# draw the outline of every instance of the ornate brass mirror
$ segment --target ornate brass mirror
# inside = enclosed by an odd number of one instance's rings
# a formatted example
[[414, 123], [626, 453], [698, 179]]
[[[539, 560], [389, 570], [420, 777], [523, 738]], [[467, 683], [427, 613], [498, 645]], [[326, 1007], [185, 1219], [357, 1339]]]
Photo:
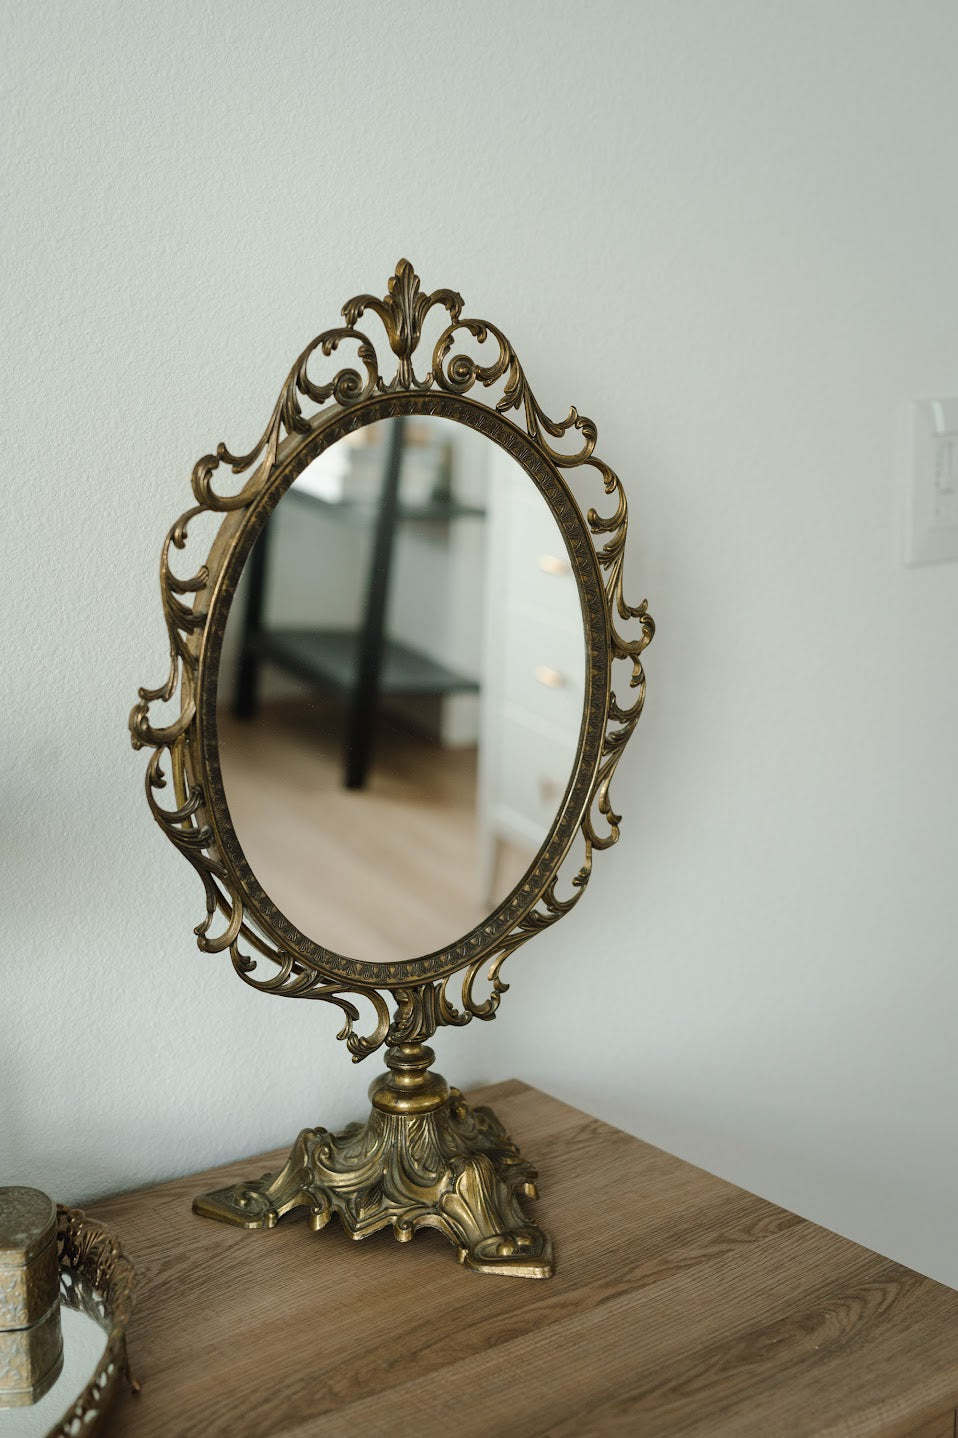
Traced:
[[[424, 294], [409, 262], [401, 261], [383, 299], [365, 293], [343, 306], [344, 324], [320, 334], [296, 360], [260, 441], [241, 456], [221, 445], [193, 468], [194, 505], [172, 526], [162, 551], [161, 584], [172, 657], [165, 685], [142, 691], [129, 721], [134, 746], [153, 748], [145, 779], [150, 809], [170, 840], [197, 869], [206, 890], [206, 917], [196, 930], [201, 950], [227, 953], [241, 979], [264, 992], [336, 1004], [345, 1020], [340, 1036], [357, 1061], [386, 1046], [387, 1071], [371, 1085], [372, 1115], [338, 1134], [305, 1129], [281, 1172], [196, 1199], [197, 1213], [248, 1228], [272, 1227], [288, 1210], [303, 1206], [317, 1231], [335, 1214], [357, 1239], [390, 1224], [400, 1241], [427, 1225], [448, 1235], [468, 1268], [541, 1278], [553, 1272], [551, 1243], [518, 1202], [535, 1196], [534, 1173], [489, 1109], [472, 1108], [432, 1070], [428, 1041], [440, 1026], [493, 1018], [505, 989], [502, 966], [520, 945], [570, 911], [588, 883], [594, 853], [619, 838], [609, 783], [645, 700], [641, 654], [654, 632], [646, 604], [628, 605], [621, 581], [628, 509], [619, 478], [595, 455], [596, 427], [574, 409], [558, 423], [540, 409], [510, 343], [494, 324], [462, 317], [463, 299], [450, 289]], [[171, 560], [209, 517], [220, 517], [205, 563], [180, 576]], [[357, 358], [324, 381], [313, 370], [347, 346]], [[427, 327], [437, 329], [428, 369], [416, 353]], [[151, 707], [179, 701], [170, 723], [156, 723]], [[395, 360], [385, 365], [380, 328]]]

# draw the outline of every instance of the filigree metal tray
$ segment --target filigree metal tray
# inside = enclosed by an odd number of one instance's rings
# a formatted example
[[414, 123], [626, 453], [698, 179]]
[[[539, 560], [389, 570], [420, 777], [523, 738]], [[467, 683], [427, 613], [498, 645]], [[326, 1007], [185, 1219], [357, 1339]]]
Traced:
[[40, 1401], [28, 1407], [0, 1409], [0, 1438], [75, 1438], [100, 1432], [120, 1384], [126, 1380], [135, 1390], [138, 1386], [130, 1376], [126, 1350], [126, 1335], [136, 1274], [116, 1239], [102, 1226], [86, 1218], [83, 1212], [58, 1205], [57, 1243], [64, 1343], [64, 1362], [60, 1377]]

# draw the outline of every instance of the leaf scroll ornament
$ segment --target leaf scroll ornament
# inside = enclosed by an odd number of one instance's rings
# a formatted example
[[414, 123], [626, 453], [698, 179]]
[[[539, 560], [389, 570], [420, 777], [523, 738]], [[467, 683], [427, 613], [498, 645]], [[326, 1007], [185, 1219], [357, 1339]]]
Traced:
[[[646, 602], [630, 606], [622, 588], [628, 502], [618, 476], [595, 455], [596, 426], [573, 407], [561, 422], [542, 411], [510, 342], [493, 323], [462, 317], [463, 298], [448, 288], [426, 293], [410, 263], [401, 259], [383, 297], [361, 294], [342, 307], [343, 324], [320, 333], [300, 354], [287, 376], [263, 433], [249, 452], [236, 453], [222, 443], [195, 463], [192, 473], [193, 504], [172, 526], [161, 549], [160, 580], [170, 659], [168, 677], [159, 688], [140, 690], [129, 720], [133, 747], [153, 749], [145, 774], [148, 803], [159, 826], [201, 877], [206, 913], [195, 932], [204, 953], [228, 952], [236, 974], [260, 991], [335, 1004], [346, 1019], [340, 1034], [356, 1061], [384, 1044], [427, 1040], [438, 1027], [494, 1017], [506, 985], [500, 976], [504, 962], [531, 937], [554, 924], [577, 903], [590, 878], [594, 852], [617, 842], [620, 823], [610, 792], [617, 765], [642, 712], [647, 687], [641, 657], [655, 630]], [[214, 702], [216, 662], [231, 591], [229, 577], [245, 527], [253, 537], [283, 490], [314, 454], [353, 428], [394, 413], [441, 414], [473, 427], [510, 451], [540, 489], [564, 535], [582, 600], [587, 652], [586, 713], [576, 773], [552, 831], [523, 881], [489, 918], [447, 949], [404, 962], [374, 965], [333, 953], [298, 932], [259, 889], [223, 816], [225, 802], [212, 777], [218, 769], [201, 741], [201, 714]], [[209, 514], [221, 516], [221, 540], [185, 579], [173, 572], [171, 556], [187, 549], [192, 521]], [[611, 512], [589, 507], [584, 515], [575, 497], [576, 470], [597, 473]], [[415, 362], [426, 320], [434, 310], [447, 318], [424, 374], [416, 374]], [[584, 852], [568, 896], [559, 897], [556, 873], [578, 829]], [[362, 322], [378, 321], [395, 364], [387, 373]], [[621, 699], [610, 683], [615, 661], [627, 660], [629, 695]], [[168, 723], [153, 723], [151, 709], [178, 699], [179, 710]], [[316, 369], [335, 355], [341, 367], [324, 377]], [[223, 466], [240, 482], [229, 487], [218, 480]], [[360, 1033], [360, 1001], [372, 1014]], [[169, 805], [159, 798], [170, 787]]]

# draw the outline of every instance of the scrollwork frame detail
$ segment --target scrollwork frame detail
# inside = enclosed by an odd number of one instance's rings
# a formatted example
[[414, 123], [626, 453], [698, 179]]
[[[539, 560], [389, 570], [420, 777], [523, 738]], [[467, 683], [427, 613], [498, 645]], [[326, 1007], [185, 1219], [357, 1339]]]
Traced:
[[126, 1382], [133, 1392], [138, 1392], [140, 1384], [131, 1376], [126, 1346], [126, 1335], [132, 1309], [136, 1277], [133, 1267], [116, 1238], [101, 1225], [87, 1218], [82, 1211], [57, 1204], [57, 1245], [61, 1284], [67, 1277], [84, 1279], [89, 1287], [84, 1307], [107, 1331], [105, 1348], [88, 1383], [48, 1434], [48, 1438], [71, 1438], [98, 1433], [107, 1422], [110, 1409], [122, 1384]]
[[[321, 333], [304, 350], [289, 373], [262, 437], [250, 452], [236, 456], [222, 443], [193, 466], [194, 503], [169, 530], [161, 555], [161, 588], [170, 648], [170, 673], [162, 687], [142, 690], [129, 718], [133, 746], [153, 748], [146, 772], [147, 800], [159, 826], [202, 877], [207, 914], [196, 930], [198, 946], [206, 952], [228, 952], [240, 978], [262, 991], [333, 1002], [344, 1014], [343, 1038], [356, 1061], [389, 1043], [425, 1040], [440, 1026], [492, 1018], [507, 987], [500, 970], [515, 949], [572, 909], [589, 882], [594, 852], [617, 842], [620, 820], [609, 795], [616, 766], [643, 709], [646, 681], [640, 656], [655, 633], [646, 602], [630, 607], [623, 594], [623, 570], [628, 506], [620, 480], [595, 454], [596, 426], [573, 407], [564, 421], [550, 420], [535, 399], [511, 344], [494, 324], [462, 317], [462, 297], [447, 288], [425, 294], [411, 265], [402, 259], [383, 299], [361, 294], [343, 306], [344, 325]], [[285, 489], [316, 455], [350, 430], [396, 413], [441, 414], [478, 430], [511, 452], [543, 494], [563, 534], [579, 590], [586, 638], [586, 694], [576, 765], [550, 833], [521, 881], [491, 916], [449, 948], [395, 964], [370, 964], [335, 954], [300, 933], [272, 903], [250, 870], [232, 825], [220, 776], [215, 715], [216, 676], [227, 614], [243, 562]], [[205, 512], [223, 516], [206, 562], [188, 579], [176, 576], [170, 554], [185, 547], [190, 523]], [[605, 517], [593, 507], [583, 514], [562, 472], [585, 466], [596, 471], [615, 508]], [[436, 342], [429, 371], [417, 376], [414, 361], [426, 318], [436, 307], [445, 310], [449, 320]], [[346, 365], [324, 384], [309, 372], [315, 354], [327, 357], [353, 343], [361, 369]], [[383, 374], [375, 344], [357, 325], [366, 313], [380, 320], [397, 365], [393, 375]], [[557, 893], [557, 872], [577, 833], [582, 835], [585, 856], [565, 898]], [[615, 660], [628, 661], [630, 702], [620, 703], [611, 680]], [[213, 480], [222, 465], [247, 478], [235, 494], [220, 493]], [[169, 725], [153, 726], [149, 708], [173, 701], [179, 691], [179, 714]], [[359, 1011], [351, 995], [371, 1004], [375, 1023], [367, 1033], [357, 1032]], [[482, 351], [498, 348], [489, 364], [458, 347], [470, 338]], [[166, 809], [159, 799], [169, 772], [175, 805]], [[559, 446], [570, 432], [579, 442], [570, 453]], [[637, 620], [635, 637], [624, 637], [620, 625]], [[475, 987], [484, 969], [488, 990], [480, 997]], [[460, 991], [454, 998], [449, 983], [462, 974]], [[393, 1017], [383, 991], [395, 1000]]]

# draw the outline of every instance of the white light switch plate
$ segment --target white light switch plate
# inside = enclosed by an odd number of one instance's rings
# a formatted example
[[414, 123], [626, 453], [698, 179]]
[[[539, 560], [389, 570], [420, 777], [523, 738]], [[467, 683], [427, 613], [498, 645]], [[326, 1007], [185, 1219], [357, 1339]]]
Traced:
[[905, 542], [905, 560], [909, 565], [958, 559], [958, 398], [938, 398], [912, 401], [912, 417], [909, 486]]

